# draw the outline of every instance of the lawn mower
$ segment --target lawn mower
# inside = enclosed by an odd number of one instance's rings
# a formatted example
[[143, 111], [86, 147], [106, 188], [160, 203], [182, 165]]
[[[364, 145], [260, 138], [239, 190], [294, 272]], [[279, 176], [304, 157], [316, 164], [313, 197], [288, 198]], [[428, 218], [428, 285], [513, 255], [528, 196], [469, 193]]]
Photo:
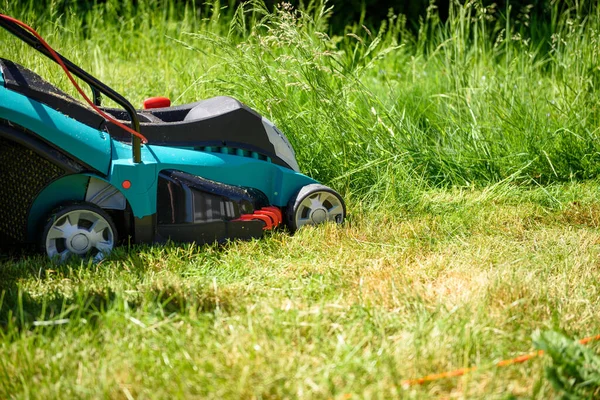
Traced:
[[[117, 245], [127, 240], [134, 243], [191, 242], [202, 243], [261, 237], [265, 231], [286, 225], [292, 232], [303, 226], [329, 221], [342, 224], [346, 211], [343, 199], [337, 192], [300, 173], [294, 151], [286, 137], [267, 119], [232, 97], [217, 97], [172, 107], [168, 98], [160, 97], [146, 99], [143, 109], [136, 109], [121, 95], [53, 50], [35, 30], [14, 18], [0, 14], [0, 26], [61, 66], [86, 103], [77, 101], [29, 70], [11, 61], [0, 58], [0, 242], [4, 247], [22, 244], [36, 244], [50, 257], [63, 261], [74, 255], [101, 261]], [[92, 100], [79, 87], [73, 75], [91, 87]], [[100, 105], [104, 95], [123, 108], [111, 108]]]

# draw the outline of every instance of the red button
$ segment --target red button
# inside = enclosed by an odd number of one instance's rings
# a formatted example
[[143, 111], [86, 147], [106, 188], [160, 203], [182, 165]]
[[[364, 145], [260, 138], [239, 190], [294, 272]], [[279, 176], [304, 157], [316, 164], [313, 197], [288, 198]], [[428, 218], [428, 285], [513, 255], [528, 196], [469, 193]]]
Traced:
[[129, 189], [131, 186], [131, 182], [128, 180], [124, 180], [122, 183], [122, 187], [125, 189]]
[[143, 103], [143, 108], [146, 109], [169, 107], [171, 103], [170, 99], [165, 97], [153, 97], [146, 99]]

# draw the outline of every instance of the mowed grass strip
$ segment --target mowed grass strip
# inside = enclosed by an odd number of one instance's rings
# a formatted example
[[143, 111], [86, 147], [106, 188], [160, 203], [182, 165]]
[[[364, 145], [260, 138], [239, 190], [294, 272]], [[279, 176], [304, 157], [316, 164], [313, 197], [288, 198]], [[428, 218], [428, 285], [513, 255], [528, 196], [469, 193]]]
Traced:
[[401, 380], [472, 365], [482, 366], [532, 350], [531, 334], [536, 330], [555, 329], [579, 338], [600, 332], [597, 316], [600, 202], [595, 199], [597, 184], [573, 184], [533, 190], [505, 187], [492, 194], [477, 190], [431, 191], [413, 209], [388, 213], [357, 213], [342, 227], [330, 225], [304, 229], [293, 236], [278, 232], [262, 240], [201, 247], [190, 245], [122, 248], [100, 265], [78, 263], [56, 266], [35, 255], [19, 261], [5, 260], [0, 266], [3, 294], [0, 351], [0, 397], [153, 397], [194, 396], [214, 398], [265, 397], [355, 398], [446, 395], [490, 398], [508, 393], [544, 398], [555, 395], [543, 377], [544, 358], [501, 369], [485, 368], [468, 376], [405, 389]]

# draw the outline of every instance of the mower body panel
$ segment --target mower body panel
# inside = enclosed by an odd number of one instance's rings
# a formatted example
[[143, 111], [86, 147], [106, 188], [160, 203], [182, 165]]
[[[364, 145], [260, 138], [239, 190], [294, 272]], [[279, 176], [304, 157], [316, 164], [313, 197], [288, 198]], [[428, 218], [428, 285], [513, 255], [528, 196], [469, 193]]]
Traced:
[[131, 147], [126, 144], [113, 141], [114, 157], [108, 181], [116, 187], [122, 187], [124, 181], [132, 182], [130, 188], [123, 191], [136, 217], [141, 218], [154, 213], [156, 209], [156, 193], [159, 173], [164, 170], [175, 170], [180, 171], [225, 184], [235, 186], [256, 188], [266, 195], [271, 205], [284, 207], [291, 195], [301, 187], [316, 181], [302, 174], [270, 162], [246, 157], [181, 148], [150, 145], [142, 146], [142, 163], [136, 164], [131, 161]]
[[36, 134], [46, 141], [72, 155], [83, 163], [103, 174], [107, 175], [111, 159], [111, 139], [107, 133], [90, 127], [57, 111], [50, 107], [26, 96], [6, 88], [3, 79], [0, 88], [0, 119], [8, 121]]
[[[39, 83], [36, 75], [12, 63], [10, 83], [0, 72], [0, 162], [4, 163], [0, 176], [4, 189], [0, 189], [0, 241], [4, 243], [34, 243], [53, 209], [66, 203], [88, 201], [124, 219], [116, 223], [128, 229], [135, 242], [161, 242], [167, 240], [207, 242], [232, 238], [250, 238], [262, 235], [263, 222], [241, 218], [265, 207], [285, 208], [290, 198], [303, 187], [317, 181], [300, 173], [291, 146], [283, 134], [268, 120], [234, 99], [222, 97], [156, 111], [156, 116], [166, 116], [194, 114], [169, 123], [148, 123], [141, 128], [153, 133], [149, 143], [141, 147], [141, 163], [133, 162], [131, 139], [121, 135], [111, 123], [101, 124], [80, 105], [71, 104], [73, 100], [45, 82]], [[19, 73], [24, 73], [28, 80], [18, 81]], [[10, 62], [0, 59], [0, 70]], [[149, 111], [139, 110], [140, 115], [153, 115]], [[166, 218], [170, 214], [189, 217]]]

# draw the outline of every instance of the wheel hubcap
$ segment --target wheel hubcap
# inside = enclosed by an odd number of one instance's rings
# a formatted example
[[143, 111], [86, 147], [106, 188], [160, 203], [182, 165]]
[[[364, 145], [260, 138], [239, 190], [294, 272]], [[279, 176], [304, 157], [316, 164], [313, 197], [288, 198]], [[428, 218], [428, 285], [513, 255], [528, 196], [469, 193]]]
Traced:
[[323, 222], [327, 219], [327, 210], [320, 208], [316, 210], [314, 210], [311, 214], [311, 219], [313, 223], [317, 224]]
[[324, 191], [318, 191], [307, 196], [300, 204], [296, 213], [296, 226], [299, 228], [304, 225], [313, 225], [328, 221], [332, 221], [337, 223], [341, 223], [343, 219], [343, 207], [339, 198], [332, 193]]
[[60, 257], [60, 262], [64, 261], [73, 254], [81, 256], [88, 254], [92, 257], [95, 262], [102, 260], [114, 247], [114, 234], [110, 225], [104, 217], [94, 211], [86, 210], [73, 210], [55, 220], [49, 229], [46, 238], [46, 250], [49, 257]]
[[86, 235], [82, 233], [78, 233], [70, 240], [71, 247], [75, 253], [83, 253], [87, 252], [90, 242]]

